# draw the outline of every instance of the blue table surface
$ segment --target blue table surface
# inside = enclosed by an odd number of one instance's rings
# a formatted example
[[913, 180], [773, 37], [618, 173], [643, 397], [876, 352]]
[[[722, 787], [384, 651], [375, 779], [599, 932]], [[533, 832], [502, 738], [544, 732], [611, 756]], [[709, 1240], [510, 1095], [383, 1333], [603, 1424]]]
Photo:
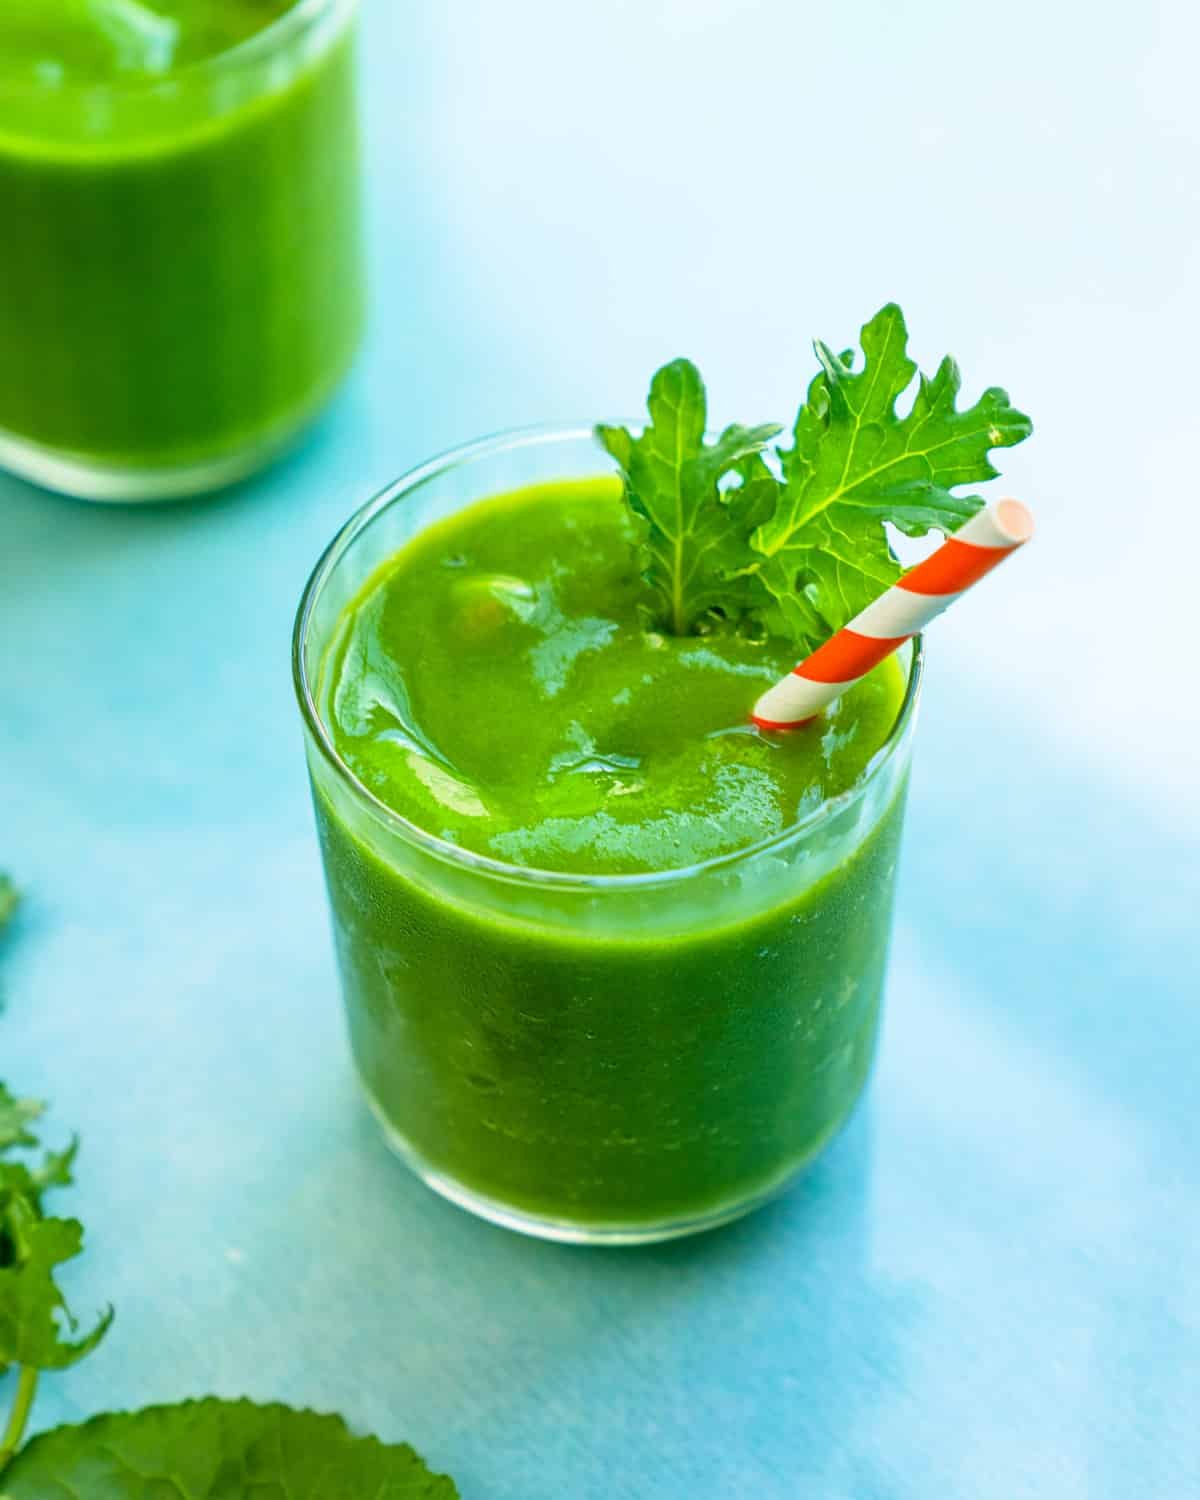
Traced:
[[[45, 1382], [36, 1424], [209, 1391], [311, 1403], [420, 1450], [473, 1500], [811, 1496], [841, 1500], [1123, 1500], [1200, 1494], [1200, 990], [1194, 545], [1199, 111], [1191, 73], [1200, 27], [1186, 3], [1104, 8], [1014, 0], [998, 12], [944, 0], [840, 6], [719, 0], [368, 4], [365, 53], [374, 321], [357, 373], [301, 451], [264, 478], [204, 504], [105, 511], [0, 478], [0, 857], [28, 894], [3, 955], [0, 1072], [24, 1092], [53, 1098], [55, 1131], [83, 1135], [80, 1184], [68, 1203], [90, 1226], [90, 1249], [66, 1279], [80, 1312], [115, 1301], [115, 1330], [86, 1366]], [[389, 1157], [358, 1099], [347, 1058], [288, 669], [290, 615], [311, 563], [337, 524], [377, 487], [437, 449], [505, 425], [635, 410], [654, 364], [687, 351], [709, 371], [716, 420], [788, 417], [811, 368], [810, 335], [848, 343], [867, 314], [893, 295], [905, 305], [923, 363], [952, 347], [973, 390], [998, 381], [1038, 420], [1036, 439], [1004, 459], [1007, 486], [1039, 509], [1037, 544], [936, 628], [911, 802], [882, 1054], [867, 1104], [793, 1194], [747, 1221], [695, 1241], [625, 1253], [524, 1242], [440, 1202]]]

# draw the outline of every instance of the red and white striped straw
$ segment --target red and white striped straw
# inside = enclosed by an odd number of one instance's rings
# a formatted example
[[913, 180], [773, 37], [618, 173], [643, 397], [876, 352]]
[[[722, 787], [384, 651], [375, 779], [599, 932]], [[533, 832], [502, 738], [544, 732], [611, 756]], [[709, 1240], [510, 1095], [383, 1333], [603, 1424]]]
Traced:
[[751, 717], [762, 730], [788, 730], [806, 723], [945, 610], [970, 587], [1031, 537], [1034, 519], [1025, 506], [1015, 499], [1004, 499], [978, 513], [936, 551], [910, 571], [758, 700]]

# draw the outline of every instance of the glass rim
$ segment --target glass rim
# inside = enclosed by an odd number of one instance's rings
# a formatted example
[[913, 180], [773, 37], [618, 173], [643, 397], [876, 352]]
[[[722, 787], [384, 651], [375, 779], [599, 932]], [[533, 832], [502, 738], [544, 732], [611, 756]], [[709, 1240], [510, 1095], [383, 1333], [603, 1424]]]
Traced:
[[400, 839], [451, 866], [509, 884], [581, 891], [636, 890], [681, 883], [771, 852], [809, 834], [862, 798], [894, 759], [913, 722], [924, 672], [923, 637], [911, 637], [912, 652], [904, 695], [887, 736], [854, 784], [773, 834], [738, 849], [681, 867], [629, 873], [584, 873], [518, 865], [453, 844], [404, 817], [374, 794], [341, 757], [314, 700], [307, 671], [309, 626], [318, 599], [351, 546], [381, 514], [439, 475], [496, 453], [594, 438], [595, 424], [553, 423], [503, 430], [446, 450], [400, 475], [353, 512], [324, 549], [305, 584], [294, 620], [291, 648], [293, 686], [304, 725], [324, 760], [347, 792]]
[[348, 13], [358, 6], [360, 0], [294, 0], [293, 4], [265, 26], [218, 52], [195, 60], [162, 75], [138, 74], [101, 81], [68, 80], [53, 84], [22, 80], [0, 80], [0, 96], [49, 96], [131, 98], [150, 93], [169, 90], [206, 74], [218, 74], [256, 63], [314, 27], [331, 14]]

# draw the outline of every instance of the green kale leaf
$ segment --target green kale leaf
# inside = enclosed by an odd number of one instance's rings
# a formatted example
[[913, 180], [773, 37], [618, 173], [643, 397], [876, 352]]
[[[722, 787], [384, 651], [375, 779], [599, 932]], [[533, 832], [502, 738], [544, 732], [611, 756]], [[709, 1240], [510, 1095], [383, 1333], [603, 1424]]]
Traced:
[[[932, 377], [921, 374], [907, 352], [907, 329], [899, 306], [888, 304], [862, 328], [863, 364], [856, 371], [854, 351], [838, 354], [819, 340], [814, 346], [820, 366], [795, 421], [791, 446], [764, 453], [777, 428], [732, 426], [711, 444], [705, 442], [706, 402], [704, 385], [694, 366], [680, 359], [660, 370], [651, 384], [648, 425], [637, 438], [624, 428], [598, 427], [597, 437], [622, 470], [628, 502], [645, 523], [644, 576], [654, 592], [657, 623], [676, 634], [693, 633], [706, 614], [755, 615], [760, 625], [811, 650], [896, 582], [902, 570], [888, 540], [887, 523], [909, 536], [954, 532], [985, 503], [960, 487], [996, 477], [988, 453], [1021, 441], [1032, 431], [1030, 420], [995, 386], [965, 411], [955, 406], [961, 383], [957, 364], [947, 356]], [[911, 409], [901, 416], [895, 408], [918, 377]]]
[[27, 1128], [43, 1114], [44, 1106], [38, 1101], [15, 1098], [4, 1085], [0, 1082], [0, 1154], [16, 1147], [28, 1147], [37, 1145], [37, 1138]]
[[3, 1500], [44, 1500], [50, 1495], [77, 1496], [93, 1500], [145, 1500], [152, 1494], [187, 1496], [189, 1500], [240, 1500], [251, 1495], [266, 1500], [440, 1500], [455, 1500], [459, 1493], [449, 1478], [431, 1473], [411, 1447], [354, 1437], [340, 1418], [279, 1406], [209, 1399], [101, 1417], [77, 1426], [61, 1428], [32, 1440], [14, 1460], [3, 1478]]
[[53, 1276], [57, 1267], [82, 1253], [84, 1231], [77, 1220], [39, 1219], [33, 1204], [19, 1197], [10, 1202], [7, 1228], [15, 1254], [11, 1263], [0, 1268], [0, 1367], [14, 1363], [38, 1370], [65, 1369], [87, 1356], [101, 1342], [112, 1320], [112, 1310], [104, 1312], [91, 1332], [78, 1339], [68, 1337], [77, 1328]]
[[991, 387], [966, 411], [955, 408], [961, 381], [956, 363], [947, 356], [932, 378], [920, 374], [912, 409], [901, 418], [895, 405], [919, 371], [907, 352], [907, 329], [899, 306], [888, 304], [862, 329], [863, 368], [854, 373], [851, 355], [837, 355], [819, 340], [814, 347], [823, 370], [813, 379], [796, 421], [792, 447], [780, 453], [783, 481], [775, 511], [753, 536], [761, 574], [799, 640], [812, 645], [842, 626], [901, 576], [884, 529], [887, 521], [909, 536], [921, 536], [933, 529], [951, 534], [985, 503], [979, 497], [954, 493], [959, 486], [996, 477], [988, 452], [1019, 442], [1032, 431], [1029, 419], [1010, 405], [1006, 392]]
[[[625, 427], [599, 426], [596, 436], [621, 468], [630, 505], [645, 524], [642, 552], [643, 576], [654, 592], [654, 620], [676, 636], [691, 633], [704, 615], [715, 608], [726, 612], [741, 608], [749, 598], [747, 581], [740, 576], [748, 566], [750, 537], [770, 512], [773, 487], [747, 482], [743, 467], [779, 432], [778, 426], [728, 426], [712, 444], [705, 441], [708, 398], [699, 372], [691, 362], [680, 358], [660, 369], [653, 378], [648, 399], [650, 422], [636, 439]], [[728, 475], [735, 482], [726, 487], [719, 482]]]
[[0, 1268], [12, 1265], [19, 1257], [18, 1233], [29, 1223], [43, 1218], [43, 1196], [50, 1189], [68, 1186], [73, 1182], [72, 1171], [78, 1148], [76, 1140], [61, 1152], [45, 1151], [39, 1161], [10, 1159], [15, 1149], [27, 1153], [39, 1145], [38, 1138], [29, 1127], [41, 1117], [45, 1106], [39, 1101], [15, 1098], [0, 1082]]

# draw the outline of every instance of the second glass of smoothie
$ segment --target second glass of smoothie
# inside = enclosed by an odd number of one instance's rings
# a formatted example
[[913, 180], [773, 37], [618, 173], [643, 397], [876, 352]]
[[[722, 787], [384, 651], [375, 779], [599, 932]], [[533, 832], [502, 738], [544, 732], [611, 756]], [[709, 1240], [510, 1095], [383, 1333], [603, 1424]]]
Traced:
[[875, 1050], [920, 667], [919, 646], [880, 667], [820, 725], [785, 739], [761, 735], [745, 722], [756, 695], [790, 665], [788, 644], [725, 635], [670, 639], [645, 631], [621, 482], [587, 431], [547, 431], [486, 442], [420, 469], [373, 501], [336, 538], [312, 577], [297, 619], [294, 664], [352, 1047], [366, 1093], [391, 1143], [431, 1187], [478, 1214], [529, 1234], [584, 1243], [638, 1243], [693, 1232], [737, 1216], [781, 1190], [831, 1139], [861, 1095]]
[[315, 416], [345, 374], [361, 335], [363, 304], [354, 46], [357, 0], [6, 0], [0, 7], [0, 206], [0, 465], [48, 487], [95, 500], [160, 499], [201, 492], [238, 479], [267, 463]]

